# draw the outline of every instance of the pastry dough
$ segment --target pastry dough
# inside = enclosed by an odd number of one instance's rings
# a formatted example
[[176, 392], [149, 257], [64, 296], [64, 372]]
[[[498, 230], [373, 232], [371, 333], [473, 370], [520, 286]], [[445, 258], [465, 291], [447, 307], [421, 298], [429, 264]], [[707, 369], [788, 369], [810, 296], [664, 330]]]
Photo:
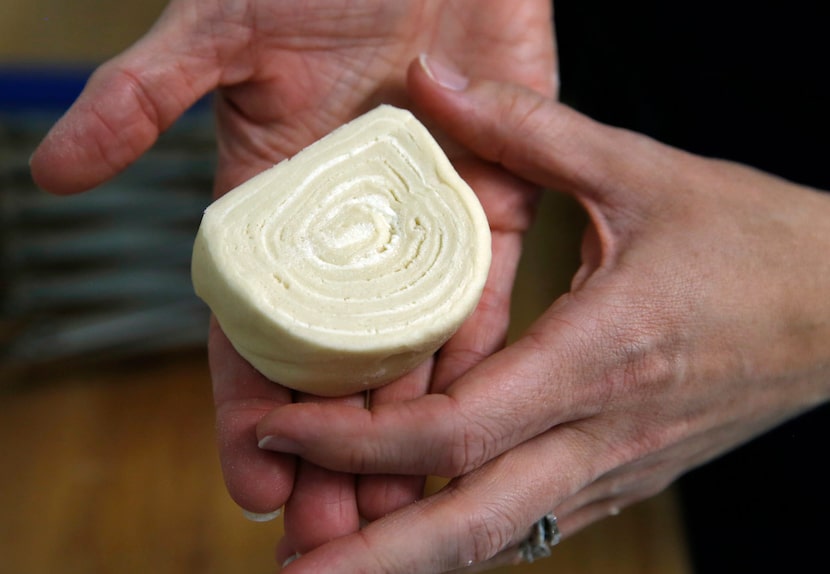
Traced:
[[483, 289], [491, 260], [490, 228], [475, 194], [456, 172], [429, 132], [410, 112], [384, 105], [346, 124], [294, 156], [265, 171], [215, 201], [205, 212], [193, 247], [192, 278], [196, 293], [209, 305], [235, 349], [267, 378], [294, 389], [324, 396], [340, 396], [379, 386], [408, 372], [435, 352], [474, 310]]

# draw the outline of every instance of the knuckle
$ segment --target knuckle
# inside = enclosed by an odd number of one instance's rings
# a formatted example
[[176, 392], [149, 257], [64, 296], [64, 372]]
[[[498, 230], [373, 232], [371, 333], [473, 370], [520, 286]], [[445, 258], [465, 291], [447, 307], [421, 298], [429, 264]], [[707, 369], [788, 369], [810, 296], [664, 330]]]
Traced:
[[366, 474], [371, 472], [369, 460], [377, 456], [370, 453], [374, 450], [368, 445], [360, 445], [353, 448], [349, 448], [345, 450], [345, 465], [343, 470], [360, 474]]
[[[612, 400], [629, 400], [632, 391], [637, 390], [639, 396], [652, 396], [679, 384], [682, 377], [683, 370], [676, 344], [647, 324], [636, 324], [634, 320], [627, 321], [627, 326], [620, 328], [612, 328], [613, 332], [607, 333], [606, 337], [616, 342], [617, 352], [613, 354], [614, 360], [607, 377], [609, 394], [608, 398]], [[635, 310], [630, 315], [640, 315], [639, 311]]]

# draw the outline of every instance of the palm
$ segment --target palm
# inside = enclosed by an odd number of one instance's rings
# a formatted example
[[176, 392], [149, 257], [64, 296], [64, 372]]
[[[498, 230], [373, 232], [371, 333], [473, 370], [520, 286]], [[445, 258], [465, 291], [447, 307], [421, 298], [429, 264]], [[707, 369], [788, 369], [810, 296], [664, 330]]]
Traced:
[[[430, 2], [417, 1], [395, 2], [372, 0], [355, 4], [339, 0], [306, 3], [248, 2], [249, 9], [233, 14], [233, 21], [216, 21], [211, 28], [211, 44], [220, 45], [225, 62], [217, 83], [221, 86], [218, 112], [221, 148], [220, 191], [232, 186], [273, 162], [289, 156], [351, 118], [381, 102], [408, 105], [405, 90], [405, 67], [420, 52], [443, 55], [469, 72], [511, 79], [550, 94], [553, 68], [549, 23], [544, 2], [525, 3], [519, 11], [503, 2], [475, 6], [480, 15], [470, 22], [463, 10], [470, 1]], [[217, 9], [213, 15], [200, 15], [199, 28], [204, 29], [206, 20], [228, 17]], [[235, 32], [236, 42], [219, 36]]]

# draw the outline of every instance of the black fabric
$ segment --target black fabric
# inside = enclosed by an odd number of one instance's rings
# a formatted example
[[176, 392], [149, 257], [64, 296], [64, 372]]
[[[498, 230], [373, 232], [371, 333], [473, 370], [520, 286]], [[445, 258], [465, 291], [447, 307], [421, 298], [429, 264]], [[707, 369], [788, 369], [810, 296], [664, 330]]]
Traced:
[[[816, 1], [792, 0], [786, 3], [704, 0], [693, 2], [590, 0], [554, 0], [563, 100], [600, 121], [646, 133], [663, 142], [703, 155], [738, 161], [807, 185], [830, 191], [830, 31]], [[826, 540], [830, 534], [830, 472], [827, 468], [830, 455], [830, 406], [825, 406], [786, 424], [723, 457], [684, 476], [679, 483], [695, 570], [698, 574], [787, 572], [802, 573], [830, 571]]]
[[830, 100], [830, 23], [819, 15], [820, 1], [795, 0], [785, 3], [704, 0], [693, 2], [586, 0], [558, 0], [554, 3], [560, 54], [563, 99], [597, 119], [638, 130], [692, 152], [737, 160], [803, 183], [830, 190], [828, 111]]

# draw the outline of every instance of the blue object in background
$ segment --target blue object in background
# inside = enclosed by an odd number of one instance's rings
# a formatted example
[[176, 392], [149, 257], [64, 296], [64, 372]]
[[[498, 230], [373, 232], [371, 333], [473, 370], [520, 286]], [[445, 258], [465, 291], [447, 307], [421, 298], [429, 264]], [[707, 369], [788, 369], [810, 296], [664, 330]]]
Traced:
[[[70, 106], [81, 92], [94, 69], [84, 66], [46, 66], [40, 67], [0, 66], [0, 111], [29, 110], [44, 112], [61, 112]], [[210, 96], [206, 96], [193, 106], [192, 111], [203, 112], [210, 106]]]
[[12, 67], [0, 68], [0, 110], [8, 111], [15, 110], [29, 110], [43, 112], [59, 112], [68, 108], [81, 92], [93, 70], [85, 67], [62, 66], [38, 68], [22, 67]]
[[137, 357], [189, 347], [204, 347], [209, 311], [192, 293], [189, 270], [192, 242], [204, 207], [210, 202], [215, 158], [214, 132], [209, 98], [204, 98], [159, 138], [156, 145], [119, 176], [86, 193], [60, 198], [37, 190], [29, 174], [28, 159], [37, 144], [82, 91], [93, 69], [86, 67], [0, 67], [0, 380], [9, 380], [11, 374], [71, 363]]

